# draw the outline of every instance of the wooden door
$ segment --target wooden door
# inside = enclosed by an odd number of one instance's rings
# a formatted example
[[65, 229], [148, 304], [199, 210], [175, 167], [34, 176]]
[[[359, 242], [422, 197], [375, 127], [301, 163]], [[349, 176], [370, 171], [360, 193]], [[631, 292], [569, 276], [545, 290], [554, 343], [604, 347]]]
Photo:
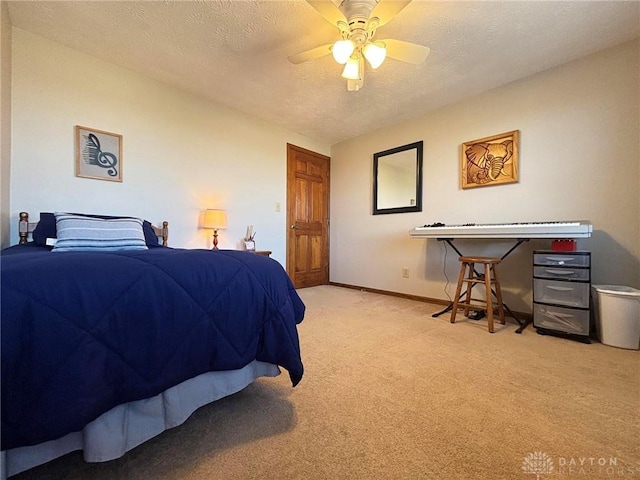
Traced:
[[325, 284], [329, 282], [329, 240], [328, 236], [329, 214], [329, 176], [330, 158], [325, 156], [293, 145], [287, 144], [287, 225], [288, 229], [287, 242], [287, 271], [296, 288], [301, 288]]

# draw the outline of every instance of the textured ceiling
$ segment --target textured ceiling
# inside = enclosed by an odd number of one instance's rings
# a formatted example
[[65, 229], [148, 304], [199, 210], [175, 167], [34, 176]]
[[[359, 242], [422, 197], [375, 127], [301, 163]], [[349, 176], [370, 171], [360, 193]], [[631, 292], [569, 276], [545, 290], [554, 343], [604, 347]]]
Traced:
[[331, 144], [422, 115], [436, 108], [640, 36], [640, 1], [470, 1], [435, 1], [415, 0], [376, 33], [376, 38], [394, 38], [430, 46], [431, 54], [420, 67], [389, 59], [377, 70], [367, 69], [362, 90], [348, 93], [340, 66], [329, 56], [298, 65], [289, 63], [287, 56], [339, 39], [338, 31], [303, 0], [107, 1], [23, 1], [7, 1], [12, 25], [57, 42], [313, 138]]

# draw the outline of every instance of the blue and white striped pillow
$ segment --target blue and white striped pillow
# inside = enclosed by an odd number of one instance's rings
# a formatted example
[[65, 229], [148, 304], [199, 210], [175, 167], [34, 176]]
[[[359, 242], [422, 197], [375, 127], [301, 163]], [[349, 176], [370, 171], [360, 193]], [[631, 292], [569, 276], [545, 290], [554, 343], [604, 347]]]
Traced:
[[56, 212], [55, 216], [56, 220], [57, 240], [52, 251], [56, 252], [71, 251], [102, 251], [125, 250], [147, 250], [143, 229], [143, 220], [136, 218], [103, 219]]

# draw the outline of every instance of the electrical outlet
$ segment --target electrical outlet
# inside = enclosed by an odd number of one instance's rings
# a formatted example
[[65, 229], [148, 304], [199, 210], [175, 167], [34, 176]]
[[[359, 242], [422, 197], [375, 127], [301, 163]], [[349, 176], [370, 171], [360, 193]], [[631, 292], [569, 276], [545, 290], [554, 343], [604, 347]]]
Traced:
[[409, 268], [407, 267], [403, 267], [402, 270], [402, 277], [405, 278], [409, 278]]

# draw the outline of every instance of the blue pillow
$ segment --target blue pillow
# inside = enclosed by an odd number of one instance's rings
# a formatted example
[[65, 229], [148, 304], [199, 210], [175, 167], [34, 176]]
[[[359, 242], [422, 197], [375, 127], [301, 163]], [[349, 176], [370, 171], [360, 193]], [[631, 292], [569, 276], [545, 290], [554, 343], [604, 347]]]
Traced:
[[143, 231], [147, 247], [161, 247], [158, 236], [156, 234], [151, 223], [147, 220], [143, 220]]
[[[54, 213], [46, 212], [40, 212], [40, 220], [32, 233], [33, 242], [39, 245], [46, 246], [46, 242], [47, 238], [57, 238], [56, 219]], [[156, 235], [150, 222], [143, 220], [143, 231], [146, 245], [149, 247], [160, 247], [158, 236]], [[106, 219], [129, 218], [131, 217], [122, 217], [101, 215], [85, 214], [80, 214], [74, 213], [73, 215]]]
[[39, 245], [46, 246], [46, 242], [47, 238], [56, 238], [56, 220], [54, 214], [46, 212], [40, 212], [40, 219], [37, 225], [32, 233], [32, 238], [34, 242]]
[[57, 240], [52, 252], [79, 251], [109, 251], [132, 250], [147, 250], [142, 227], [143, 220], [135, 218], [121, 218], [103, 219], [95, 217], [83, 216], [64, 213], [56, 213]]

